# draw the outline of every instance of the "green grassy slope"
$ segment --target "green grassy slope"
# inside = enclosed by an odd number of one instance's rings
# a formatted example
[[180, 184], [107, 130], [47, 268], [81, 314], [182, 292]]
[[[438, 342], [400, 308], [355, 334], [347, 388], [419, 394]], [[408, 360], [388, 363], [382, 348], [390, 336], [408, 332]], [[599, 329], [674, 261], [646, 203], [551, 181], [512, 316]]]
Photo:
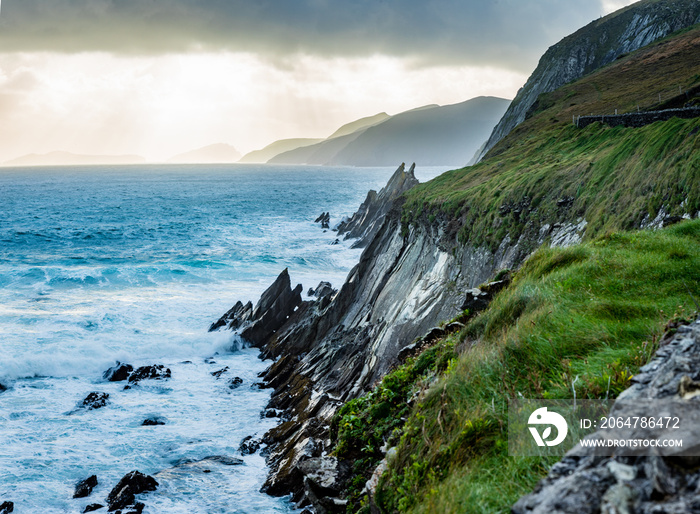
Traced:
[[[570, 248], [539, 249], [515, 275], [511, 286], [497, 295], [488, 309], [471, 320], [461, 332], [446, 339], [386, 377], [373, 392], [346, 405], [335, 423], [338, 438], [337, 455], [377, 463], [379, 445], [386, 439], [399, 450], [381, 484], [377, 499], [385, 512], [509, 512], [509, 506], [544, 476], [553, 459], [513, 458], [507, 455], [507, 401], [511, 398], [570, 398], [573, 378], [578, 398], [614, 397], [627, 387], [631, 378], [652, 356], [667, 319], [691, 315], [696, 310], [692, 295], [700, 299], [700, 220], [691, 220], [662, 230], [613, 233]], [[353, 509], [362, 506], [361, 495], [355, 495]], [[410, 408], [406, 403], [411, 397], [416, 401]], [[408, 418], [405, 425], [397, 421], [402, 417]]]
[[[680, 89], [684, 91], [700, 86], [700, 27], [696, 27], [628, 55], [580, 80], [540, 97], [531, 116], [495, 147], [479, 165], [448, 172], [409, 191], [402, 220], [407, 224], [424, 221], [441, 212], [458, 221], [460, 242], [496, 247], [507, 233], [515, 240], [529, 225], [539, 227], [548, 223], [585, 217], [589, 224], [586, 235], [590, 238], [606, 231], [638, 227], [647, 214], [653, 219], [663, 206], [669, 215], [698, 212], [700, 205], [700, 119], [660, 122], [641, 128], [608, 127], [597, 123], [580, 130], [572, 125], [572, 116], [579, 115], [634, 111], [658, 100], [658, 92], [664, 91], [663, 102]], [[524, 205], [525, 209], [508, 212], [507, 205]], [[574, 202], [563, 209], [559, 200], [571, 198]]]

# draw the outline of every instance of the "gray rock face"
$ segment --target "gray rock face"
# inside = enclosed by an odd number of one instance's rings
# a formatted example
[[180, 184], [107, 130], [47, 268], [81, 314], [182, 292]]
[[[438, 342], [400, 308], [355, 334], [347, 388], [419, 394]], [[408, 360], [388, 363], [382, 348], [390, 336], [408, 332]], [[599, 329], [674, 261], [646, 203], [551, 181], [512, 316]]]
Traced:
[[695, 0], [663, 0], [658, 2], [642, 1], [593, 22], [549, 48], [540, 60], [537, 67], [526, 83], [520, 90], [479, 154], [478, 161], [514, 128], [525, 120], [528, 112], [540, 94], [552, 91], [565, 84], [573, 81], [613, 61], [618, 57], [649, 44], [676, 31], [700, 22], [700, 3]]
[[380, 228], [383, 218], [392, 207], [395, 200], [404, 193], [419, 183], [414, 174], [415, 162], [406, 173], [404, 163], [402, 163], [389, 180], [386, 186], [378, 193], [374, 190], [370, 190], [365, 200], [349, 220], [342, 222], [338, 227], [338, 235], [345, 235], [345, 239], [352, 238], [358, 239], [352, 247], [363, 248], [368, 244]]
[[[700, 497], [696, 494], [700, 483], [700, 458], [679, 455], [659, 456], [593, 456], [578, 445], [565, 456], [536, 487], [533, 493], [521, 498], [512, 508], [513, 514], [576, 513], [689, 513], [700, 512]], [[611, 415], [625, 417], [631, 405], [644, 401], [655, 400], [683, 402], [690, 413], [700, 412], [700, 339], [700, 321], [691, 325], [677, 327], [677, 334], [665, 336], [654, 359], [633, 378], [633, 385], [619, 396], [612, 409]], [[683, 439], [684, 452], [699, 454], [700, 440], [696, 421], [681, 425], [680, 432], [674, 432], [674, 437]], [[588, 437], [593, 439], [605, 437], [600, 431]]]

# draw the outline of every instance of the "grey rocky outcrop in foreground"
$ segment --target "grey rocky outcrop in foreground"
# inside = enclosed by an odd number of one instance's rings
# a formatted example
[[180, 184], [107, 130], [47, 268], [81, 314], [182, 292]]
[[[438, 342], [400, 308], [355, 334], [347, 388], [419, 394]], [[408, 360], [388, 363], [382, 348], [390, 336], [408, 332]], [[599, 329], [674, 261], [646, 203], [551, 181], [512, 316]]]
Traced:
[[[700, 457], [678, 455], [622, 457], [589, 456], [579, 444], [558, 463], [553, 466], [548, 476], [537, 485], [533, 493], [523, 497], [512, 508], [513, 514], [581, 514], [592, 513], [683, 514], [700, 512]], [[632, 379], [633, 385], [621, 394], [611, 410], [611, 415], [625, 417], [631, 404], [652, 400], [686, 402], [689, 412], [700, 412], [700, 321], [690, 325], [678, 327], [676, 335], [666, 335], [654, 359]], [[683, 453], [700, 455], [700, 435], [697, 424], [682, 424], [673, 437], [683, 439]], [[596, 438], [603, 437], [600, 431], [588, 437]], [[639, 417], [639, 411], [631, 413]]]

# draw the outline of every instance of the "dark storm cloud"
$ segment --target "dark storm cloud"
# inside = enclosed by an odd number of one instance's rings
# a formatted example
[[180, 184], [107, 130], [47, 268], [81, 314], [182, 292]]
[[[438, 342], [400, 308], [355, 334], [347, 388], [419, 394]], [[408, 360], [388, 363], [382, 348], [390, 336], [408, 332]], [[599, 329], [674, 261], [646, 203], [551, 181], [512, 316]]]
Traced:
[[229, 0], [4, 0], [0, 17], [0, 47], [4, 52], [46, 50], [63, 52], [94, 51], [134, 54], [146, 54], [203, 50], [255, 51], [271, 58], [283, 58], [296, 52], [325, 56], [363, 56], [377, 53], [416, 58], [424, 62], [475, 64], [490, 63], [515, 69], [528, 68], [547, 46], [600, 15], [602, 9], [600, 0]]

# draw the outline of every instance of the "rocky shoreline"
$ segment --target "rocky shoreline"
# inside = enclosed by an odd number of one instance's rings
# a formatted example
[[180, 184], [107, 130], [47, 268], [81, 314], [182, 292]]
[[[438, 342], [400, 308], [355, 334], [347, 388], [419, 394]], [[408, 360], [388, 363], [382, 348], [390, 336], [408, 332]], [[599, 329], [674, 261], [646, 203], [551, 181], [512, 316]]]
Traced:
[[280, 417], [280, 424], [261, 439], [268, 447], [267, 461], [271, 471], [262, 491], [274, 496], [291, 495], [298, 508], [310, 505], [318, 513], [344, 510], [345, 501], [341, 496], [350, 475], [350, 464], [329, 455], [333, 449], [330, 434], [331, 421], [341, 405], [366, 392], [405, 357], [446, 332], [437, 323], [454, 318], [468, 308], [474, 313], [488, 305], [489, 288], [478, 289], [476, 285], [489, 283], [498, 270], [515, 268], [531, 250], [549, 238], [563, 246], [580, 241], [586, 222], [569, 222], [565, 219], [556, 226], [530, 227], [515, 241], [506, 238], [495, 252], [460, 245], [447, 219], [424, 220], [420, 226], [403, 227], [401, 223], [402, 194], [417, 184], [413, 165], [407, 172], [402, 164], [379, 193], [371, 191], [357, 212], [338, 227], [339, 235], [355, 238], [354, 245], [365, 247], [360, 259], [339, 291], [320, 283], [315, 297], [302, 299], [302, 284], [293, 288], [286, 268], [263, 294], [256, 305], [238, 303], [210, 326], [210, 330], [228, 329], [237, 331], [243, 339], [261, 350], [261, 357], [277, 359], [261, 378], [264, 386], [274, 389], [266, 412], [273, 412]]

